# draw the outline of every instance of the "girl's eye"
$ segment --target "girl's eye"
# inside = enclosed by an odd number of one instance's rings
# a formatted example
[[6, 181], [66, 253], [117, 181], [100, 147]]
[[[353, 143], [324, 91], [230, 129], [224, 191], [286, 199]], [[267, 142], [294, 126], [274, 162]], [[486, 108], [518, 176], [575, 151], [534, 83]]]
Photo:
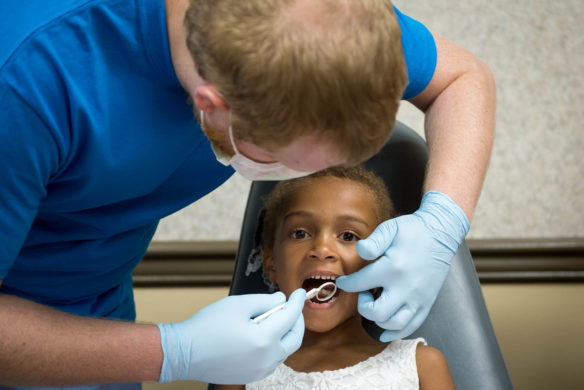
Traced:
[[308, 235], [308, 233], [306, 231], [298, 229], [299, 230], [295, 230], [291, 233], [291, 237], [295, 239], [302, 239], [307, 237]]
[[346, 241], [357, 241], [358, 239], [358, 237], [354, 234], [350, 232], [345, 232], [340, 235], [341, 240]]

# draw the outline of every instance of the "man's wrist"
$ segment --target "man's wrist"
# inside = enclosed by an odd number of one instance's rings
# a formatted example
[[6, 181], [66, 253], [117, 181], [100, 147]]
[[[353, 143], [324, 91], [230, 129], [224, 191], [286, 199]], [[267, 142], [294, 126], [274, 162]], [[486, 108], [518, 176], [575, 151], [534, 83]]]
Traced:
[[470, 229], [470, 223], [463, 210], [450, 197], [443, 193], [436, 191], [428, 191], [423, 196], [420, 208], [420, 212], [427, 212], [434, 220], [433, 226], [439, 226], [439, 231], [451, 238], [447, 241], [455, 240], [456, 246], [452, 241], [449, 246], [452, 248], [459, 246]]

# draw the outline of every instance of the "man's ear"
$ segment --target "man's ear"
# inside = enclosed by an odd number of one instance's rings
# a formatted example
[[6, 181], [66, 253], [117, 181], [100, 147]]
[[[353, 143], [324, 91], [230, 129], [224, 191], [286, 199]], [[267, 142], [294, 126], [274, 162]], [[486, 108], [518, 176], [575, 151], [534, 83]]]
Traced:
[[225, 100], [222, 96], [213, 85], [209, 84], [198, 86], [195, 90], [194, 101], [197, 107], [201, 110], [205, 111], [205, 113], [212, 113], [217, 109], [228, 110], [229, 106]]
[[273, 255], [273, 251], [269, 248], [263, 248], [263, 254], [262, 265], [264, 273], [273, 284], [277, 286], [277, 281], [275, 264]]

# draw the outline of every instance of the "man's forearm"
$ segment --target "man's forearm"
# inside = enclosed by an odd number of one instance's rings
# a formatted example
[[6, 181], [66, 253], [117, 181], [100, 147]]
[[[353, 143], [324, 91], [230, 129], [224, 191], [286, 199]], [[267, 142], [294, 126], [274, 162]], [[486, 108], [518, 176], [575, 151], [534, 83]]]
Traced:
[[470, 221], [479, 197], [489, 161], [494, 135], [495, 95], [495, 86], [492, 74], [486, 65], [464, 49], [435, 34], [434, 36], [438, 50], [438, 59], [435, 74], [429, 86], [418, 96], [409, 101], [425, 112], [425, 127], [426, 137], [430, 150], [430, 159], [424, 189], [426, 191], [433, 190], [445, 193], [460, 206]]
[[427, 139], [430, 149], [430, 160], [425, 185], [425, 191], [433, 190], [445, 193], [458, 204], [470, 220], [478, 200], [490, 158], [494, 134], [495, 90], [489, 69], [479, 67], [455, 80], [443, 93], [439, 95], [426, 112], [425, 126]]
[[67, 314], [17, 297], [0, 294], [0, 376], [0, 385], [31, 386], [35, 385], [56, 386], [109, 383], [137, 382], [158, 380], [163, 359], [158, 328], [154, 325], [86, 318]]

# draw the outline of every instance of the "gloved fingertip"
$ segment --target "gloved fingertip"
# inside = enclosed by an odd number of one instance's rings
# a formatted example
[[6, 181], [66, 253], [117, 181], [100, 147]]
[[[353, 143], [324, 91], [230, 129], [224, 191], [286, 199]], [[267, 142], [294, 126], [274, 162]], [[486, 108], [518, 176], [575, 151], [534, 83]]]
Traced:
[[416, 313], [412, 310], [406, 307], [404, 307], [382, 324], [379, 324], [384, 328], [388, 330], [399, 331], [405, 330], [412, 320]]
[[355, 274], [350, 274], [352, 275], [342, 276], [338, 277], [335, 281], [337, 288], [346, 292], [359, 292], [360, 290], [355, 281]]
[[381, 334], [379, 339], [380, 339], [381, 342], [386, 343], [399, 339], [397, 332], [386, 330]]
[[301, 312], [292, 329], [291, 332], [298, 338], [299, 342], [298, 346], [296, 348], [297, 350], [300, 346], [305, 330], [305, 325], [304, 318], [302, 312]]
[[300, 288], [296, 290], [291, 294], [289, 298], [286, 306], [294, 308], [296, 310], [302, 311], [306, 298], [306, 292], [305, 290]]
[[360, 293], [358, 301], [358, 310], [361, 315], [366, 318], [370, 320], [376, 320], [375, 303], [373, 297], [369, 297], [366, 295], [361, 295]]
[[391, 219], [382, 223], [366, 238], [357, 242], [356, 248], [360, 257], [367, 260], [374, 260], [383, 254], [390, 246], [397, 232], [397, 224], [396, 219]]
[[282, 338], [281, 343], [285, 353], [288, 356], [297, 351], [301, 346], [305, 330], [304, 318], [301, 312], [300, 315], [294, 324], [291, 330]]
[[300, 288], [296, 290], [291, 294], [290, 299], [298, 299], [304, 301], [306, 298], [307, 291], [302, 288]]
[[403, 339], [409, 336], [417, 329], [416, 327], [408, 326], [408, 327], [401, 330], [396, 331], [390, 330], [385, 330], [380, 337], [380, 341], [384, 342], [388, 342], [393, 341], [399, 339]]
[[360, 257], [366, 260], [373, 260], [380, 256], [382, 252], [378, 254], [380, 251], [376, 243], [373, 239], [368, 238], [363, 240], [358, 241], [356, 245], [357, 251]]
[[374, 298], [373, 295], [369, 292], [367, 291], [363, 291], [365, 292], [361, 292], [358, 297], [358, 305], [370, 305], [374, 302]]
[[338, 289], [344, 290], [343, 287], [345, 284], [346, 278], [348, 277], [344, 276], [339, 276], [341, 277], [337, 277], [336, 281], [335, 279], [335, 284]]
[[280, 291], [276, 291], [278, 292], [275, 292], [270, 295], [269, 295], [271, 303], [274, 305], [285, 303], [287, 299], [286, 295], [282, 292]]

